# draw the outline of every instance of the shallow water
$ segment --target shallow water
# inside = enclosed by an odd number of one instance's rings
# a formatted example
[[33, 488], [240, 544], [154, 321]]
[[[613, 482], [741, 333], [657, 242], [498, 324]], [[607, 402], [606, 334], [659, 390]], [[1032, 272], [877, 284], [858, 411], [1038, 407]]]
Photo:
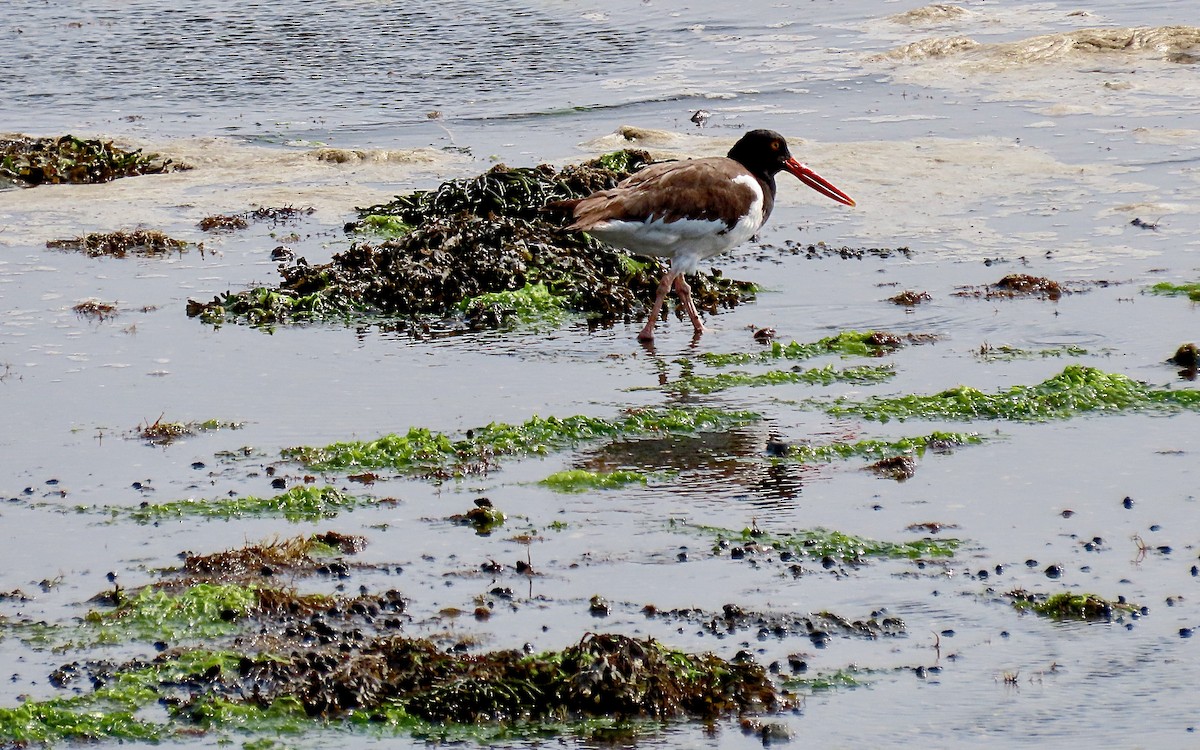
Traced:
[[[562, 648], [590, 629], [653, 635], [675, 647], [730, 655], [748, 646], [764, 664], [803, 651], [814, 673], [857, 665], [870, 671], [865, 687], [815, 693], [786, 722], [801, 741], [837, 746], [1063, 746], [1125, 738], [1140, 746], [1187, 747], [1200, 720], [1190, 697], [1194, 644], [1178, 632], [1196, 625], [1197, 416], [1094, 416], [1047, 424], [880, 424], [826, 417], [801, 402], [844, 393], [932, 392], [964, 383], [986, 390], [1040, 382], [1074, 360], [1162, 385], [1194, 389], [1163, 361], [1200, 329], [1195, 305], [1142, 293], [1154, 281], [1195, 281], [1200, 270], [1200, 133], [1192, 121], [1197, 69], [1152, 49], [1034, 59], [991, 55], [996, 46], [1092, 27], [1188, 24], [1187, 3], [1061, 5], [968, 3], [956, 19], [898, 21], [919, 2], [774, 4], [747, 18], [716, 2], [688, 6], [457, 2], [386, 7], [377, 1], [238, 5], [211, 0], [176, 10], [161, 2], [74, 4], [17, 0], [1, 51], [0, 131], [110, 136], [196, 164], [194, 171], [107, 184], [0, 191], [0, 499], [0, 590], [35, 594], [30, 603], [0, 602], [0, 614], [58, 621], [80, 616], [111, 570], [126, 587], [146, 582], [181, 551], [211, 552], [253, 540], [332, 528], [371, 539], [362, 560], [402, 566], [401, 575], [363, 574], [351, 584], [400, 588], [412, 601], [414, 632], [469, 634], [485, 648]], [[342, 248], [353, 207], [506, 163], [561, 162], [621, 146], [620, 125], [651, 129], [641, 143], [662, 154], [720, 154], [744, 127], [776, 127], [797, 143], [795, 152], [860, 201], [850, 212], [781, 179], [780, 205], [759, 240], [718, 261], [725, 273], [765, 284], [758, 301], [715, 317], [699, 343], [673, 318], [651, 350], [635, 343], [636, 324], [592, 331], [579, 321], [552, 332], [499, 332], [416, 341], [370, 327], [313, 326], [266, 333], [230, 325], [215, 330], [185, 316], [186, 301], [276, 279], [270, 249], [282, 243], [316, 263]], [[269, 519], [170, 522], [151, 529], [73, 508], [273, 492], [264, 469], [282, 449], [428, 427], [448, 432], [540, 415], [600, 414], [677, 400], [651, 388], [702, 353], [752, 350], [751, 328], [765, 325], [802, 342], [850, 328], [940, 334], [940, 342], [894, 353], [897, 378], [880, 386], [738, 388], [690, 401], [761, 411], [766, 421], [725, 435], [586, 446], [446, 486], [392, 479], [368, 490], [400, 501], [313, 525]], [[893, 541], [912, 537], [908, 524], [937, 521], [970, 543], [947, 568], [891, 562], [792, 577], [777, 563], [752, 564], [710, 554], [711, 541], [669, 525], [670, 519], [777, 531], [822, 526]], [[907, 635], [878, 641], [724, 638], [641, 615], [644, 604], [867, 616], [880, 609], [907, 622]], [[855, 463], [775, 467], [764, 456], [765, 441], [908, 436], [947, 427], [1002, 435], [984, 445], [923, 458], [908, 482], [882, 480]], [[1058, 624], [1014, 613], [995, 591], [1090, 591], [1147, 605], [1150, 615], [1118, 624]], [[92, 259], [44, 248], [47, 240], [139, 225], [205, 244], [169, 259]], [[962, 299], [953, 292], [1016, 272], [1111, 284], [1053, 302]], [[532, 483], [561, 468], [615, 464], [667, 472], [647, 487], [561, 496]], [[55, 693], [44, 678], [63, 658], [4, 638], [0, 658], [14, 678], [0, 683], [0, 706]], [[511, 564], [528, 554], [541, 576], [507, 575], [518, 605], [482, 623], [441, 618], [498, 585], [476, 571], [489, 558]], [[284, 203], [317, 208], [303, 222], [208, 236], [194, 226], [205, 215]], [[538, 539], [526, 548], [503, 533], [483, 539], [441, 520], [484, 493]], [[246, 425], [152, 448], [128, 436], [156, 418], [238, 420]], [[748, 747], [760, 743], [726, 721], [712, 735], [686, 722], [638, 743], [648, 747]], [[963, 57], [887, 59], [879, 56], [922, 39], [959, 35], [985, 46]], [[808, 260], [785, 247], [817, 243], [913, 249], [913, 257]], [[982, 344], [1088, 349], [1085, 357], [984, 361], [975, 355]], [[118, 303], [117, 317], [95, 323], [70, 308], [90, 296]], [[883, 301], [903, 288], [928, 291], [934, 300], [909, 311]], [[615, 605], [603, 621], [588, 615], [587, 598], [599, 592]], [[1172, 551], [1138, 557], [1134, 536]], [[713, 114], [703, 130], [688, 121], [699, 107]], [[62, 585], [43, 593], [36, 582], [62, 574]], [[362, 746], [396, 740], [338, 736]], [[1066, 570], [1058, 582], [1042, 573], [1052, 563]], [[249, 458], [220, 459], [249, 445]]]

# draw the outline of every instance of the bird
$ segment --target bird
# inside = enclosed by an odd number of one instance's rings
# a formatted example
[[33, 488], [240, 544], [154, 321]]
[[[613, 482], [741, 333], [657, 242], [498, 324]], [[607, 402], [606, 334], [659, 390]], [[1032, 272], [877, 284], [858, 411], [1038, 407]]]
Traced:
[[610, 245], [641, 255], [667, 259], [671, 264], [660, 280], [647, 322], [637, 338], [645, 343], [653, 340], [656, 323], [668, 292], [674, 288], [697, 336], [705, 331], [683, 274], [695, 273], [702, 260], [727, 252], [753, 236], [772, 214], [776, 192], [775, 174], [786, 170], [812, 189], [844, 205], [855, 207], [855, 200], [792, 156], [784, 137], [773, 130], [756, 129], [745, 133], [724, 156], [652, 164], [623, 180], [614, 188], [598, 191], [582, 198], [558, 202], [558, 206], [570, 211], [573, 221], [565, 230], [582, 231]]

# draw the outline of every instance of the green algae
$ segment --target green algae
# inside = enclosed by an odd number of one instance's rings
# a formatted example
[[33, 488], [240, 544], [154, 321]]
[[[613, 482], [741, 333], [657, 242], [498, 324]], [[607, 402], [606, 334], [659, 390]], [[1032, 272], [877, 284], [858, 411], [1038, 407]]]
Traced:
[[865, 686], [869, 683], [863, 679], [863, 675], [869, 671], [852, 665], [846, 668], [824, 673], [808, 676], [793, 676], [783, 679], [783, 686], [789, 689], [805, 691], [810, 694], [830, 691], [838, 689], [851, 689]]
[[[341, 513], [377, 501], [351, 495], [331, 486], [306, 486], [292, 487], [285, 492], [269, 497], [250, 496], [214, 498], [196, 498], [160, 503], [145, 503], [128, 511], [129, 517], [140, 523], [150, 523], [170, 518], [198, 517], [228, 519], [248, 517], [282, 517], [291, 522], [311, 521], [334, 517]], [[109, 508], [111, 513], [122, 513], [124, 508]]]
[[809, 401], [835, 416], [855, 416], [874, 421], [921, 419], [965, 421], [988, 419], [1027, 421], [1044, 421], [1070, 418], [1081, 414], [1138, 411], [1169, 413], [1185, 410], [1200, 410], [1200, 390], [1157, 388], [1123, 375], [1107, 373], [1095, 368], [1079, 365], [1069, 365], [1060, 373], [1035, 386], [1017, 385], [991, 395], [967, 386], [959, 386], [931, 395], [912, 395], [896, 397], [871, 397], [861, 401], [839, 398], [830, 402]]
[[1161, 282], [1149, 287], [1149, 293], [1162, 296], [1187, 296], [1191, 301], [1200, 302], [1200, 282], [1177, 284], [1169, 282]]
[[821, 368], [786, 370], [776, 370], [754, 374], [738, 371], [724, 373], [708, 376], [688, 375], [662, 386], [662, 390], [677, 393], [692, 393], [709, 394], [735, 387], [758, 387], [800, 383], [812, 385], [829, 385], [840, 382], [855, 384], [872, 384], [882, 382], [894, 377], [896, 371], [890, 366], [872, 366], [868, 365], [837, 369], [831, 365]]
[[[176, 735], [184, 727], [202, 721], [203, 711], [169, 709], [169, 718], [186, 720], [186, 724], [170, 721], [160, 724], [138, 718], [138, 712], [201, 676], [234, 673], [249, 660], [245, 655], [230, 651], [196, 650], [161, 656], [150, 663], [136, 661], [111, 671], [106, 669], [92, 677], [94, 688], [90, 693], [70, 697], [27, 702], [15, 707], [0, 707], [0, 744], [52, 744], [62, 741], [97, 740], [128, 740], [157, 741]], [[280, 720], [275, 706], [260, 708], [237, 703], [240, 715], [231, 711], [222, 717], [221, 728], [284, 730], [285, 725]], [[291, 713], [291, 727], [298, 731], [312, 726], [302, 709]], [[59, 681], [78, 675], [73, 664], [56, 671]], [[199, 699], [198, 704], [222, 702], [219, 698]], [[271, 660], [275, 657], [265, 656], [256, 661]], [[204, 727], [217, 726], [216, 721]]]
[[391, 216], [375, 214], [370, 214], [361, 217], [358, 223], [355, 227], [355, 231], [373, 234], [381, 237], [392, 238], [400, 237], [411, 231], [413, 227], [396, 216]]
[[1009, 345], [992, 346], [984, 343], [976, 353], [977, 357], [984, 361], [1009, 361], [1023, 359], [1070, 357], [1086, 356], [1092, 352], [1084, 348], [1072, 345], [1068, 345], [1035, 349], [1026, 349]]
[[191, 317], [198, 317], [201, 321], [217, 327], [230, 320], [266, 329], [283, 322], [308, 322], [322, 320], [348, 320], [369, 315], [370, 308], [352, 297], [336, 293], [331, 289], [319, 288], [306, 293], [293, 289], [260, 287], [236, 293], [225, 292], [207, 304], [189, 300], [186, 313]]
[[486, 470], [495, 458], [505, 456], [543, 455], [594, 439], [660, 434], [673, 434], [720, 430], [757, 421], [760, 415], [748, 412], [702, 408], [656, 408], [632, 409], [615, 419], [581, 416], [558, 418], [533, 417], [521, 424], [493, 423], [471, 430], [459, 439], [421, 427], [411, 428], [405, 435], [391, 434], [374, 440], [342, 442], [322, 447], [297, 447], [285, 449], [281, 455], [299, 461], [313, 471], [332, 471], [389, 468], [412, 474], [438, 477], [455, 476]]
[[0, 742], [17, 746], [36, 744], [49, 745], [64, 741], [112, 739], [136, 741], [157, 741], [164, 731], [160, 726], [138, 719], [130, 711], [115, 711], [75, 709], [69, 701], [31, 701], [15, 707], [0, 707]]
[[1075, 593], [1063, 592], [1047, 596], [1032, 595], [1024, 592], [1015, 592], [1008, 595], [1013, 599], [1013, 606], [1019, 611], [1031, 611], [1054, 620], [1110, 621], [1119, 615], [1136, 611], [1137, 607], [1122, 600], [1113, 601], [1092, 593]]
[[598, 156], [596, 162], [602, 167], [617, 173], [632, 173], [647, 163], [649, 154], [640, 150], [623, 149]]
[[459, 305], [459, 309], [476, 324], [494, 327], [515, 323], [523, 327], [556, 328], [567, 316], [567, 298], [553, 293], [543, 283], [529, 284], [515, 290], [505, 290], [487, 293], [464, 300]]
[[642, 472], [621, 469], [605, 472], [597, 472], [581, 469], [575, 469], [555, 473], [539, 481], [540, 484], [560, 493], [579, 493], [591, 490], [617, 489], [636, 484], [646, 485], [649, 480], [649, 476]]
[[218, 696], [206, 695], [191, 701], [187, 707], [187, 717], [201, 727], [212, 729], [250, 731], [293, 734], [299, 734], [314, 727], [314, 722], [306, 713], [302, 702], [293, 696], [282, 696], [265, 705], [239, 702]]
[[906, 437], [895, 440], [868, 439], [852, 442], [837, 442], [821, 445], [789, 445], [783, 457], [803, 462], [828, 462], [855, 457], [862, 457], [870, 459], [883, 459], [912, 454], [922, 456], [929, 450], [943, 450], [953, 447], [983, 443], [984, 438], [976, 433], [964, 433], [936, 431], [927, 435]]
[[94, 627], [101, 642], [120, 641], [128, 639], [173, 641], [181, 638], [196, 639], [227, 635], [237, 631], [240, 626], [237, 621], [258, 609], [260, 593], [256, 587], [231, 584], [199, 583], [176, 593], [148, 586], [122, 602], [113, 610], [105, 612], [93, 610], [83, 620]]
[[687, 526], [718, 538], [716, 549], [720, 550], [729, 543], [766, 547], [810, 558], [838, 560], [853, 563], [865, 562], [869, 558], [917, 559], [952, 558], [963, 541], [953, 538], [930, 539], [926, 538], [909, 542], [887, 542], [822, 528], [803, 529], [788, 533], [773, 534], [752, 527], [737, 531], [713, 526], [688, 524]]
[[835, 354], [845, 357], [876, 357], [889, 353], [903, 344], [906, 339], [874, 331], [859, 332], [850, 330], [812, 342], [802, 343], [794, 341], [786, 345], [773, 341], [768, 348], [760, 352], [740, 353], [703, 353], [697, 358], [713, 367], [773, 362], [780, 359], [801, 360], [824, 355]]

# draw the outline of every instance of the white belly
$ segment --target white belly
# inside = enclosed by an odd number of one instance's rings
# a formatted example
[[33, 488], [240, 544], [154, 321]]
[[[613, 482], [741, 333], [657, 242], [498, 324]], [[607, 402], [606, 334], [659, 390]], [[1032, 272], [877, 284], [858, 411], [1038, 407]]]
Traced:
[[611, 220], [590, 228], [588, 232], [608, 244], [627, 249], [637, 254], [670, 259], [672, 270], [687, 273], [694, 273], [702, 260], [724, 253], [751, 238], [763, 224], [763, 196], [757, 180], [749, 176], [740, 176], [735, 181], [748, 186], [754, 194], [754, 199], [745, 215], [730, 228], [720, 220], [682, 219], [667, 222], [660, 218], [640, 222]]

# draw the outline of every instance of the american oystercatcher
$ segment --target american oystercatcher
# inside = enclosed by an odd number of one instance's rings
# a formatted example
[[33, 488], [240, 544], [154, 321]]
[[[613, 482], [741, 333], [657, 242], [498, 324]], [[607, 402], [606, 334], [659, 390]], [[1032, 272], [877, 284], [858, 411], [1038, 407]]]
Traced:
[[728, 251], [752, 237], [766, 221], [773, 208], [776, 191], [775, 175], [784, 169], [825, 196], [852, 207], [854, 200], [803, 164], [793, 158], [783, 137], [774, 131], [758, 129], [745, 133], [725, 156], [655, 164], [632, 175], [612, 189], [597, 192], [584, 198], [557, 204], [573, 211], [574, 222], [566, 229], [584, 231], [608, 244], [642, 255], [670, 259], [670, 267], [661, 280], [646, 324], [637, 339], [650, 342], [667, 293], [674, 287], [697, 335], [705, 331], [683, 275], [696, 272], [700, 261]]

